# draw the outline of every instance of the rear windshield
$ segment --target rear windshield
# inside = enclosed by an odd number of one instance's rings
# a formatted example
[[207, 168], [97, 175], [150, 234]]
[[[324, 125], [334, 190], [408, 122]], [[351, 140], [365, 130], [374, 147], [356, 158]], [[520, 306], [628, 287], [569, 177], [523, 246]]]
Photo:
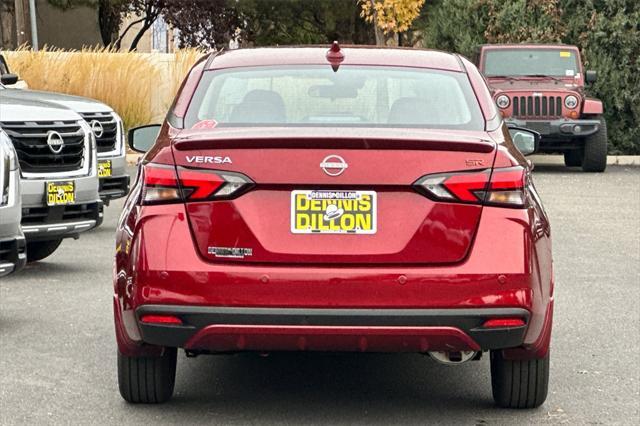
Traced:
[[577, 62], [575, 50], [559, 49], [500, 49], [498, 50], [487, 50], [484, 55], [483, 74], [488, 77], [497, 76], [531, 76], [540, 75], [545, 76], [574, 77], [579, 72]]
[[326, 66], [260, 67], [205, 71], [187, 113], [185, 124], [188, 129], [203, 121], [214, 120], [221, 126], [285, 126], [408, 127], [477, 130], [484, 130], [484, 119], [466, 74], [414, 68], [387, 67], [341, 66], [337, 72]]

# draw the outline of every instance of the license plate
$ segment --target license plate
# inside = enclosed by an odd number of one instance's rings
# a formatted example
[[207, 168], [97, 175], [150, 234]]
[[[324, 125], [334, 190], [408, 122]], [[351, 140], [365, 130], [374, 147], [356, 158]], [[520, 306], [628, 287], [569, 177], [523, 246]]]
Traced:
[[112, 165], [111, 160], [102, 160], [98, 162], [98, 176], [99, 178], [108, 177], [112, 176]]
[[321, 190], [294, 190], [291, 194], [291, 232], [295, 234], [375, 234], [377, 230], [377, 194], [373, 191], [343, 191]]
[[47, 198], [47, 205], [50, 206], [74, 204], [75, 202], [75, 181], [60, 181], [56, 182], [46, 182]]

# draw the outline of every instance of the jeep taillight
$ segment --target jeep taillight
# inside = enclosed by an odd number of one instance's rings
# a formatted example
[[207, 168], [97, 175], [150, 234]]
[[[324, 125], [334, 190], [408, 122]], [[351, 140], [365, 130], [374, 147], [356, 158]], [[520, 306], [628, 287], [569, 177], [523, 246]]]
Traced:
[[428, 175], [421, 178], [414, 184], [414, 188], [428, 197], [435, 200], [509, 207], [524, 207], [526, 203], [526, 170], [520, 166], [507, 168], [489, 169], [483, 171], [451, 173]]
[[147, 163], [142, 170], [143, 178], [142, 203], [146, 205], [153, 204], [173, 203], [184, 201], [199, 201], [234, 198], [249, 189], [254, 184], [249, 178], [239, 173], [231, 172], [194, 169], [155, 164]]

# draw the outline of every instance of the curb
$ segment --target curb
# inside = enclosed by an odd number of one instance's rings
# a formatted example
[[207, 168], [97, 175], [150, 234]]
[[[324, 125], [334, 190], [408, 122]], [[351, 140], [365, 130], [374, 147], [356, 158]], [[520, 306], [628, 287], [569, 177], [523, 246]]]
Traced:
[[[607, 165], [630, 166], [640, 166], [640, 156], [628, 155], [624, 155], [620, 156], [607, 156]], [[561, 155], [534, 155], [530, 157], [534, 164], [543, 164], [560, 165], [564, 165], [564, 157]]]

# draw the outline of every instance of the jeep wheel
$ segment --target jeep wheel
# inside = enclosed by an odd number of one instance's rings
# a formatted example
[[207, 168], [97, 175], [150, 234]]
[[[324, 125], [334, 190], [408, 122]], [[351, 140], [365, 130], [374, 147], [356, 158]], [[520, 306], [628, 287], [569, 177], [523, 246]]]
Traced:
[[27, 242], [27, 262], [34, 262], [39, 261], [49, 256], [54, 253], [56, 249], [61, 245], [62, 239], [57, 240], [43, 241]]
[[131, 403], [160, 403], [169, 400], [173, 393], [175, 381], [177, 349], [173, 348], [165, 348], [162, 355], [146, 357], [132, 357], [123, 355], [118, 350], [118, 376], [119, 390], [122, 398]]
[[491, 372], [493, 397], [497, 405], [504, 408], [534, 408], [540, 406], [546, 399], [548, 390], [549, 368], [549, 355], [542, 359], [520, 360], [505, 360], [501, 350], [491, 351]]
[[565, 151], [564, 154], [564, 160], [565, 166], [570, 167], [581, 167], [583, 159], [583, 149], [573, 149], [575, 150]]
[[587, 137], [585, 141], [582, 168], [584, 172], [602, 172], [606, 169], [607, 155], [607, 142], [608, 144], [606, 121], [600, 116], [600, 130], [594, 134]]

